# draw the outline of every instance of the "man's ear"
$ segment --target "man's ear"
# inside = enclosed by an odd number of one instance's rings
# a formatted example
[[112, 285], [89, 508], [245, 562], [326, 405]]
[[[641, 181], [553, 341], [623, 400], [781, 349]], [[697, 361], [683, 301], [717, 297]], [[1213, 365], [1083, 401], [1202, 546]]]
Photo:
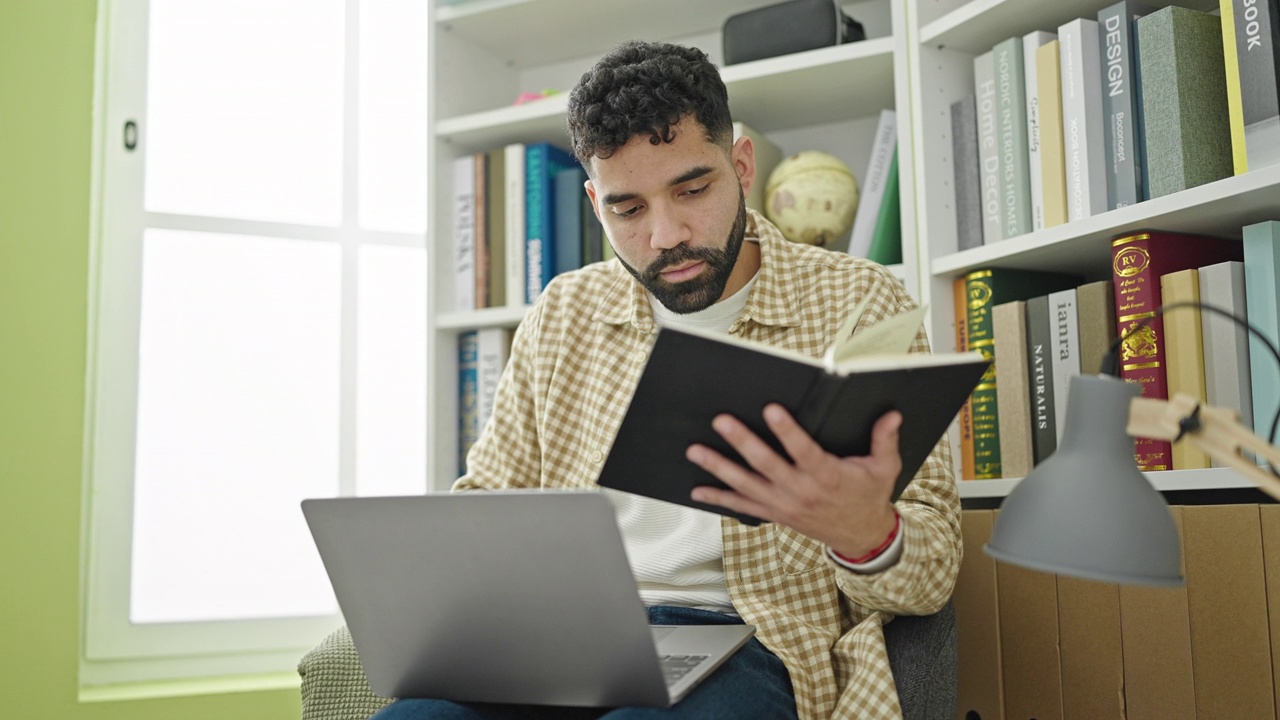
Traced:
[[749, 195], [750, 191], [756, 180], [756, 166], [754, 156], [754, 145], [748, 136], [744, 135], [736, 140], [731, 150], [731, 158], [741, 186], [743, 195]]
[[584, 182], [584, 188], [591, 203], [592, 208], [597, 220], [603, 224], [603, 219], [601, 216], [599, 206], [597, 200], [597, 193], [592, 180], [589, 177], [587, 181]]

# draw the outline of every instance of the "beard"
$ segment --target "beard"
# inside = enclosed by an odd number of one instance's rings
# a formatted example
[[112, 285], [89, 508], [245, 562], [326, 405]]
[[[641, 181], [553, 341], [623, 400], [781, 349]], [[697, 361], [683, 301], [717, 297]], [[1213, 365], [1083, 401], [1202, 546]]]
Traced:
[[[619, 256], [619, 261], [662, 305], [674, 313], [687, 314], [706, 309], [721, 299], [739, 256], [744, 239], [747, 218], [744, 193], [739, 189], [739, 206], [736, 218], [723, 249], [707, 247], [693, 247], [683, 244], [662, 251], [658, 257], [642, 271], [630, 265]], [[664, 270], [691, 261], [705, 262], [708, 269], [697, 277], [680, 283], [670, 283], [660, 276]]]

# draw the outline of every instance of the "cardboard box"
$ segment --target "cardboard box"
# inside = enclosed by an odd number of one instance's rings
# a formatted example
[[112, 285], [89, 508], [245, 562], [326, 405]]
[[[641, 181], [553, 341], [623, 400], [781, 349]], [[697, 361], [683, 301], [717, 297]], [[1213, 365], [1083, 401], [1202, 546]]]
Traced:
[[[1121, 620], [1127, 720], [1195, 720], [1196, 715], [1187, 588], [1156, 588], [1122, 585], [1120, 589]], [[1182, 507], [1172, 506], [1170, 510], [1184, 540]]]
[[1269, 636], [1273, 661], [1273, 681], [1276, 707], [1280, 709], [1280, 505], [1261, 505], [1260, 516], [1262, 529], [1265, 576], [1270, 634]]
[[1004, 686], [1004, 716], [1010, 720], [1063, 720], [1058, 624], [1057, 579], [1055, 575], [1030, 570], [1005, 563], [997, 563], [998, 604], [1000, 627], [1001, 668]]
[[1183, 508], [1185, 561], [1197, 719], [1202, 720], [1238, 720], [1242, 718], [1275, 718], [1275, 702], [1259, 505], [1188, 506]]
[[1061, 653], [1061, 673], [1064, 720], [1126, 720], [1124, 692], [1124, 667], [1121, 636], [1120, 595], [1119, 585], [1058, 576], [1058, 611]]
[[986, 720], [1004, 720], [1003, 707], [997, 586], [997, 563], [983, 552], [983, 548], [990, 539], [994, 520], [993, 510], [967, 510], [962, 512], [962, 527], [964, 555], [953, 596], [957, 619], [957, 631], [959, 651], [957, 717], [961, 720], [976, 717]]

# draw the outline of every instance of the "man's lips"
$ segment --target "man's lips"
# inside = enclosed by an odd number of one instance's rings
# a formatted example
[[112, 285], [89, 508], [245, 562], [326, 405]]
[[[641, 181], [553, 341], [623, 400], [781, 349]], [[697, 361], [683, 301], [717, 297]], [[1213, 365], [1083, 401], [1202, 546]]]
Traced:
[[704, 261], [695, 261], [662, 271], [660, 274], [663, 279], [669, 282], [680, 282], [697, 276], [701, 271], [705, 263]]

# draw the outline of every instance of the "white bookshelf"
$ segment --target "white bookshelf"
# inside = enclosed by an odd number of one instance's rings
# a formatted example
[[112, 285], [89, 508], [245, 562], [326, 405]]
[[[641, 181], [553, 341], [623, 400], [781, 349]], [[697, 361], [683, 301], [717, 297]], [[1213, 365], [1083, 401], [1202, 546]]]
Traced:
[[[1264, 168], [1192, 189], [977, 248], [957, 252], [949, 104], [973, 92], [972, 60], [1002, 40], [1037, 30], [1056, 32], [1058, 26], [1078, 17], [1092, 18], [1113, 0], [908, 0], [913, 116], [912, 121], [918, 245], [916, 249], [921, 276], [920, 294], [930, 307], [929, 331], [935, 349], [954, 348], [954, 319], [951, 287], [953, 279], [975, 269], [993, 266], [1074, 272], [1093, 280], [1110, 278], [1110, 240], [1134, 230], [1153, 229], [1240, 237], [1242, 226], [1280, 216], [1280, 167]], [[1146, 473], [1157, 490], [1221, 490], [1252, 487], [1251, 483], [1227, 468]], [[1020, 479], [960, 481], [962, 498], [998, 498], [1006, 496]], [[1174, 3], [1202, 11], [1216, 11], [1217, 0], [1179, 0]]]
[[[1195, 490], [1227, 490], [1257, 487], [1238, 473], [1228, 468], [1212, 468], [1195, 470], [1178, 470], [1143, 473], [1155, 489], [1161, 492]], [[1002, 498], [1007, 496], [1023, 478], [1014, 479], [968, 480], [959, 483], [960, 496], [965, 499], [980, 498]]]
[[[816, 148], [838, 155], [859, 175], [864, 171], [879, 110], [897, 109], [904, 263], [893, 270], [918, 300], [930, 306], [929, 332], [935, 349], [949, 350], [953, 343], [951, 279], [983, 266], [1069, 270], [1100, 280], [1109, 271], [1111, 238], [1143, 227], [1238, 236], [1241, 226], [1280, 214], [1280, 167], [1269, 168], [988, 246], [957, 253], [953, 200], [949, 106], [972, 90], [972, 59], [1002, 40], [1037, 29], [1052, 30], [1075, 17], [1092, 17], [1112, 0], [866, 0], [842, 5], [868, 29], [866, 41], [722, 68], [735, 116], [768, 136], [787, 153]], [[467, 4], [433, 7], [429, 156], [431, 240], [429, 301], [429, 432], [434, 488], [447, 487], [456, 471], [456, 340], [458, 332], [485, 327], [515, 327], [527, 310], [521, 306], [457, 312], [451, 308], [448, 201], [450, 164], [454, 158], [516, 142], [550, 141], [567, 148], [566, 93], [599, 55], [626, 39], [672, 40], [700, 47], [722, 65], [720, 28], [728, 16], [762, 4], [730, 0], [653, 0], [641, 4], [623, 0], [475, 0]], [[1151, 473], [1153, 485], [1162, 490], [1249, 487], [1230, 470]], [[1004, 497], [1017, 480], [961, 482], [962, 497]], [[512, 106], [517, 93], [549, 88], [563, 91], [536, 102]], [[1218, 0], [1181, 0], [1179, 4], [1203, 10], [1215, 9]]]
[[[734, 116], [769, 137], [786, 155], [806, 148], [827, 151], [841, 158], [859, 177], [865, 171], [880, 110], [898, 109], [899, 138], [909, 138], [910, 96], [905, 8], [901, 0], [864, 0], [842, 3], [846, 12], [864, 24], [868, 40], [723, 68], [720, 28], [729, 16], [768, 2], [745, 3], [741, 0], [599, 0], [480, 0], [449, 6], [432, 0], [429, 121], [430, 237], [428, 304], [428, 431], [432, 488], [443, 489], [455, 479], [457, 459], [457, 335], [470, 329], [517, 326], [527, 309], [523, 306], [457, 311], [450, 304], [453, 283], [449, 253], [450, 166], [454, 158], [515, 143], [551, 142], [568, 148], [565, 114], [569, 90], [599, 56], [625, 39], [668, 40], [701, 47], [721, 67]], [[915, 295], [922, 277], [916, 254], [911, 145], [904, 140], [899, 149], [905, 263], [893, 269]], [[520, 92], [540, 92], [549, 87], [561, 92], [530, 103], [512, 105]]]

